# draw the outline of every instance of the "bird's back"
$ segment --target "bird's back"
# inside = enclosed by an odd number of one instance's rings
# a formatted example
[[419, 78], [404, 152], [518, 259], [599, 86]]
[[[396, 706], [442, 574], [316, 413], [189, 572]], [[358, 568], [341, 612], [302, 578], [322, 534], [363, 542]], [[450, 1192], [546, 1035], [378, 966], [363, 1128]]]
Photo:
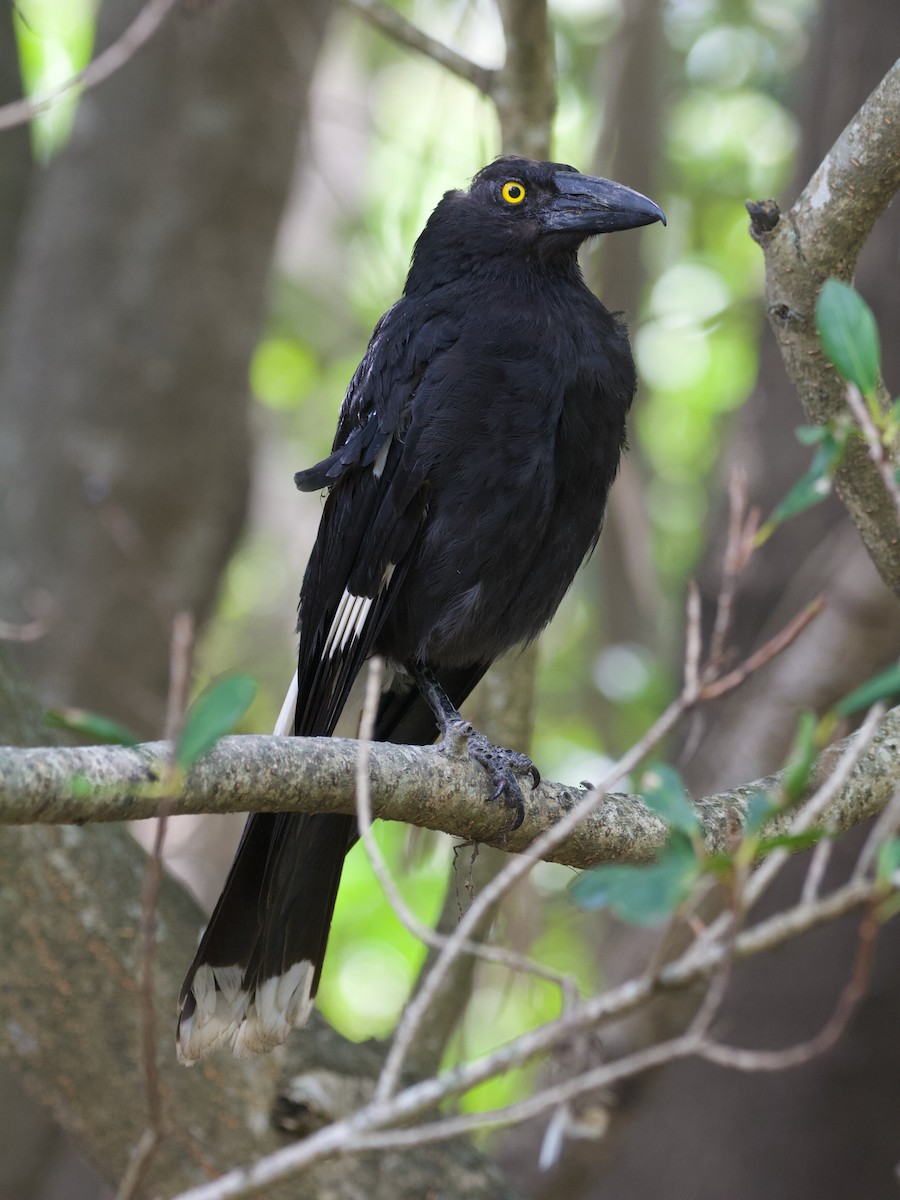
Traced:
[[446, 324], [456, 320], [455, 337], [424, 373], [413, 402], [422, 425], [416, 451], [424, 459], [428, 513], [396, 602], [378, 640], [378, 649], [397, 662], [419, 659], [445, 668], [492, 660], [515, 644], [536, 636], [553, 614], [579, 566], [598, 536], [605, 502], [624, 445], [626, 417], [636, 382], [625, 329], [586, 288], [574, 261], [563, 269], [535, 261], [510, 263], [501, 259], [415, 302], [432, 321], [439, 312]]

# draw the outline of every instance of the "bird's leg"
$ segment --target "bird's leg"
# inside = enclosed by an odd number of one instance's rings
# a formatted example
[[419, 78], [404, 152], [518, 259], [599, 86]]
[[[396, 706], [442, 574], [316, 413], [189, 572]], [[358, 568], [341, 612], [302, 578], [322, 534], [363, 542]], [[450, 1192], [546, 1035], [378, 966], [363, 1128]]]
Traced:
[[493, 788], [489, 801], [503, 800], [505, 805], [517, 811], [510, 831], [517, 829], [524, 819], [525, 809], [524, 796], [516, 775], [527, 774], [531, 776], [533, 789], [540, 783], [540, 774], [530, 759], [524, 754], [494, 745], [459, 713], [430, 669], [417, 663], [412, 669], [412, 675], [420, 693], [432, 711], [442, 736], [445, 749], [461, 738], [465, 740], [468, 754], [483, 767], [490, 777]]

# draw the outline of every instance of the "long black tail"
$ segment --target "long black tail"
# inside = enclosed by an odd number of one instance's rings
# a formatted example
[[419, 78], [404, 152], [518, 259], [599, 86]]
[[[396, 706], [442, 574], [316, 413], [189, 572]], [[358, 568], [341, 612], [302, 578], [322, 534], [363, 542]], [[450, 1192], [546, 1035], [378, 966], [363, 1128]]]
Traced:
[[[309, 1018], [319, 983], [344, 857], [357, 838], [356, 822], [352, 816], [255, 813], [249, 817], [233, 863], [180, 993], [177, 1044], [179, 1060], [190, 1065], [225, 1044], [241, 1057], [270, 1050]], [[415, 691], [383, 695], [376, 723], [376, 740], [425, 745], [436, 738], [435, 722], [428, 707]], [[443, 679], [453, 703], [460, 705], [485, 671], [479, 666]]]

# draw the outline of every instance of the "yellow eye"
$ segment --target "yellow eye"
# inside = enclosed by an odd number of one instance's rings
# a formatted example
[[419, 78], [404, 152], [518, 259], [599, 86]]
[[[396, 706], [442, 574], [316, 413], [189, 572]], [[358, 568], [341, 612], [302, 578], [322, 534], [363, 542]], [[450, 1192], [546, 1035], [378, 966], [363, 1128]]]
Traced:
[[526, 194], [525, 187], [519, 182], [515, 180], [510, 180], [505, 182], [501, 190], [501, 194], [504, 200], [508, 203], [514, 205], [520, 204], [524, 201]]

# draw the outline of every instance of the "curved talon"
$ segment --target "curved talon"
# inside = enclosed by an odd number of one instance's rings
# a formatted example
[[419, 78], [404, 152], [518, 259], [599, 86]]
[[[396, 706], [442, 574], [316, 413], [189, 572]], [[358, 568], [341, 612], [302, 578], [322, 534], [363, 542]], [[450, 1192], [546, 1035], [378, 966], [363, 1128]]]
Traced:
[[491, 803], [497, 802], [509, 788], [508, 780], [502, 777], [497, 782], [492, 794], [486, 798], [486, 802]]
[[530, 767], [529, 773], [532, 779], [532, 791], [539, 786], [541, 782], [541, 776], [539, 771], [536, 766], [532, 763]]
[[509, 832], [515, 832], [522, 824], [525, 817], [525, 807], [524, 800], [520, 799], [516, 806], [516, 813], [514, 821], [510, 828]]

